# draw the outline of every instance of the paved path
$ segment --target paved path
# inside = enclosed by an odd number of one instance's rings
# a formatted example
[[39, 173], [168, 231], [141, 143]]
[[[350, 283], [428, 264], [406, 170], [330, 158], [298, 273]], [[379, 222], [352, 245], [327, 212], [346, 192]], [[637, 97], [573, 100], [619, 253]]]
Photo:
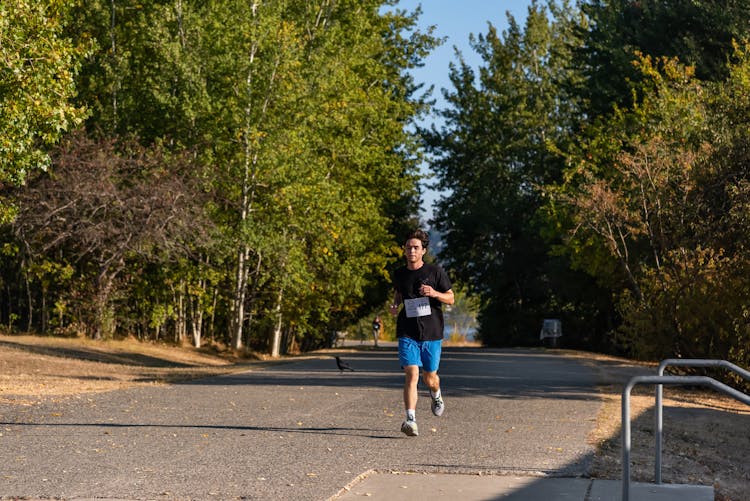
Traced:
[[598, 371], [595, 365], [551, 351], [444, 349], [441, 371], [447, 411], [441, 419], [432, 416], [422, 390], [417, 412], [421, 436], [409, 438], [398, 432], [403, 416], [401, 396], [402, 377], [394, 348], [384, 347], [377, 351], [343, 352], [342, 356], [357, 372], [340, 374], [331, 355], [324, 354], [243, 373], [170, 386], [159, 386], [84, 396], [30, 407], [0, 406], [0, 498], [211, 499], [325, 500], [339, 494], [343, 488], [368, 471], [531, 475], [576, 477], [585, 473], [594, 452], [586, 440], [601, 404], [595, 390]]

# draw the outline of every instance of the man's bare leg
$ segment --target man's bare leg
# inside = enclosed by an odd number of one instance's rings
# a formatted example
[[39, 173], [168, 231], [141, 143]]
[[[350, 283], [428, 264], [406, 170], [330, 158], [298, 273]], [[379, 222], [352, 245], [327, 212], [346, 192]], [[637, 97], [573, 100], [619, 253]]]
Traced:
[[431, 409], [434, 415], [440, 417], [443, 413], [445, 408], [440, 389], [440, 379], [437, 372], [423, 372], [423, 381], [429, 389], [432, 398]]
[[415, 412], [418, 395], [417, 390], [417, 386], [419, 378], [419, 367], [414, 365], [404, 367], [405, 377], [403, 395], [406, 414], [406, 420], [402, 425], [401, 431], [409, 436], [418, 436], [418, 431], [415, 419]]
[[432, 394], [436, 393], [440, 388], [440, 379], [437, 372], [424, 372], [422, 377], [425, 384], [429, 389]]
[[419, 376], [419, 367], [414, 365], [415, 366], [408, 366], [404, 368], [405, 377], [404, 386], [404, 406], [405, 410], [415, 410], [418, 397], [417, 387]]

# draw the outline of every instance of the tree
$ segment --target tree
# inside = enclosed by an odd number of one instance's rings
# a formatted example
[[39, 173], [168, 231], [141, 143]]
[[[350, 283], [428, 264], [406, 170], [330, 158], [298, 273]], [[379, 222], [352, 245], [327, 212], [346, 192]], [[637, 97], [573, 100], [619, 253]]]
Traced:
[[120, 143], [110, 140], [96, 141], [82, 135], [75, 135], [61, 147], [53, 162], [54, 169], [51, 173], [38, 176], [19, 194], [19, 213], [14, 225], [20, 241], [24, 243], [27, 255], [33, 260], [62, 251], [70, 264], [77, 266], [78, 272], [91, 280], [93, 314], [90, 323], [94, 338], [109, 337], [114, 331], [114, 317], [110, 302], [116, 286], [116, 280], [126, 268], [130, 259], [139, 256], [152, 259], [160, 254], [184, 255], [191, 247], [192, 240], [208, 233], [208, 225], [202, 211], [202, 194], [185, 174], [191, 169], [190, 159], [171, 156], [158, 148], [146, 150], [136, 142]]
[[[179, 342], [191, 333], [196, 344], [207, 326], [234, 347], [268, 348], [274, 355], [286, 349], [310, 349], [326, 343], [328, 330], [345, 327], [371, 301], [381, 302], [394, 254], [391, 233], [414, 215], [418, 204], [418, 144], [405, 125], [428, 105], [404, 70], [417, 64], [437, 41], [429, 34], [415, 30], [416, 14], [384, 10], [382, 1], [224, 0], [147, 0], [139, 3], [96, 0], [77, 4], [64, 33], [76, 44], [91, 43], [92, 49], [77, 76], [77, 104], [91, 111], [85, 127], [91, 141], [103, 134], [103, 154], [111, 155], [112, 172], [77, 138], [71, 148], [97, 168], [80, 176], [90, 184], [97, 175], [107, 189], [88, 197], [59, 176], [77, 172], [71, 153], [58, 157], [60, 172], [37, 178], [27, 200], [62, 200], [56, 189], [70, 194], [70, 209], [96, 222], [99, 235], [86, 234], [82, 241], [97, 241], [95, 253], [68, 237], [84, 230], [53, 221], [63, 237], [56, 239], [42, 228], [45, 213], [26, 204], [17, 235], [24, 238], [36, 271], [53, 269], [36, 264], [44, 260], [76, 269], [66, 286], [71, 297], [84, 291], [74, 277], [103, 273], [93, 295], [99, 298], [98, 326], [109, 313], [121, 329], [142, 336], [167, 336], [170, 331]], [[158, 163], [194, 192], [217, 230], [189, 244], [177, 229], [145, 252], [104, 236], [124, 234], [134, 241], [149, 239], [147, 227], [124, 229], [139, 219], [148, 189], [157, 197], [161, 195], [159, 184], [124, 183], [117, 169], [130, 169], [143, 160], [145, 172]], [[113, 202], [117, 197], [134, 206], [130, 214], [113, 210], [102, 219], [85, 204]], [[52, 279], [50, 270], [29, 275], [28, 309], [44, 296], [33, 289]], [[198, 214], [198, 205], [191, 205], [187, 213]]]
[[544, 204], [543, 187], [560, 179], [564, 164], [562, 152], [576, 129], [577, 103], [575, 96], [565, 94], [563, 84], [575, 78], [569, 68], [573, 32], [577, 12], [566, 4], [544, 8], [533, 1], [523, 30], [509, 17], [509, 30], [501, 35], [491, 25], [487, 34], [479, 36], [473, 46], [484, 62], [477, 75], [465, 62], [452, 68], [451, 78], [455, 91], [445, 93], [451, 108], [442, 112], [447, 124], [442, 130], [424, 131], [429, 149], [437, 156], [432, 168], [437, 172], [437, 187], [449, 194], [438, 201], [435, 222], [447, 244], [443, 256], [462, 281], [470, 283], [483, 298], [480, 331], [483, 341], [489, 344], [534, 343], [543, 318], [551, 314], [561, 314], [575, 307], [572, 291], [563, 257], [551, 255], [551, 243], [544, 237], [541, 210]]
[[[316, 325], [331, 325], [350, 317], [362, 299], [366, 277], [386, 275], [387, 209], [416, 185], [416, 160], [405, 156], [413, 151], [403, 125], [418, 111], [420, 104], [410, 100], [408, 82], [400, 73], [431, 40], [426, 38], [401, 39], [390, 34], [392, 29], [402, 30], [414, 23], [400, 14], [378, 14], [379, 2], [321, 2], [257, 3], [247, 7], [227, 1], [224, 14], [238, 31], [226, 31], [227, 23], [217, 23], [219, 30], [207, 38], [217, 45], [207, 48], [211, 65], [209, 92], [223, 104], [210, 116], [211, 130], [223, 132], [215, 137], [212, 155], [219, 163], [216, 180], [222, 192], [230, 195], [225, 203], [228, 237], [237, 248], [233, 297], [233, 346], [240, 346], [250, 306], [250, 316], [273, 317], [271, 353], [279, 353], [282, 333], [316, 336], [320, 343], [327, 338]], [[225, 47], [234, 47], [236, 57], [224, 56]], [[239, 43], [227, 42], [226, 37], [239, 37]]]
[[732, 40], [744, 40], [748, 35], [747, 14], [750, 4], [747, 0], [734, 0], [726, 2], [697, 2], [690, 0], [674, 0], [667, 2], [656, 0], [588, 0], [581, 5], [588, 20], [580, 29], [583, 45], [576, 51], [575, 66], [581, 68], [585, 76], [576, 92], [587, 102], [586, 113], [591, 118], [610, 113], [615, 105], [627, 107], [632, 104], [631, 83], [640, 79], [640, 73], [633, 65], [639, 53], [657, 57], [677, 57], [683, 64], [695, 67], [697, 77], [702, 80], [719, 81], [727, 77], [726, 60], [732, 49]]
[[[642, 98], [629, 109], [618, 110], [607, 122], [600, 123], [586, 148], [573, 160], [567, 177], [570, 188], [562, 201], [572, 210], [570, 250], [578, 255], [575, 262], [611, 285], [624, 321], [618, 333], [621, 343], [631, 354], [646, 358], [686, 357], [699, 358], [725, 358], [741, 364], [747, 364], [747, 330], [744, 325], [748, 289], [745, 235], [748, 230], [746, 217], [748, 168], [746, 140], [741, 123], [748, 103], [746, 99], [748, 58], [746, 47], [735, 54], [737, 62], [729, 67], [730, 78], [723, 84], [705, 84], [694, 77], [690, 67], [684, 67], [675, 60], [642, 57], [639, 63]], [[618, 266], [601, 266], [609, 260]]]
[[[36, 1], [20, 0], [11, 4], [7, 2], [0, 3], [0, 45], [2, 52], [2, 64], [0, 68], [0, 188], [23, 185], [28, 175], [37, 170], [44, 170], [49, 166], [48, 149], [56, 143], [64, 132], [75, 127], [85, 116], [85, 109], [72, 105], [71, 100], [76, 91], [74, 81], [80, 59], [85, 54], [86, 44], [74, 44], [62, 34], [72, 2], [68, 0], [50, 0]], [[8, 223], [13, 217], [13, 200], [0, 201], [0, 223]]]

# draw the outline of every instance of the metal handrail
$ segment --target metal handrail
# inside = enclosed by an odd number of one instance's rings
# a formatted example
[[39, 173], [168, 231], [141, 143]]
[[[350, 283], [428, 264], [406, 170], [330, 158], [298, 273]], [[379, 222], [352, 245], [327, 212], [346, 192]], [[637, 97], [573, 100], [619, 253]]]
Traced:
[[[669, 366], [694, 367], [722, 367], [739, 375], [750, 382], [750, 372], [740, 367], [725, 360], [709, 359], [665, 359], [659, 364], [657, 376], [663, 376], [665, 369]], [[663, 438], [663, 387], [660, 383], [656, 385], [655, 420], [655, 426], [656, 430], [655, 437], [655, 484], [662, 484], [661, 474], [662, 464]]]
[[632, 378], [623, 390], [622, 399], [622, 465], [623, 469], [622, 492], [622, 501], [630, 501], [629, 493], [630, 489], [630, 463], [631, 441], [630, 405], [630, 394], [634, 386], [638, 384], [673, 385], [698, 385], [709, 386], [734, 398], [750, 406], [750, 395], [746, 394], [706, 376], [662, 376], [637, 376]]

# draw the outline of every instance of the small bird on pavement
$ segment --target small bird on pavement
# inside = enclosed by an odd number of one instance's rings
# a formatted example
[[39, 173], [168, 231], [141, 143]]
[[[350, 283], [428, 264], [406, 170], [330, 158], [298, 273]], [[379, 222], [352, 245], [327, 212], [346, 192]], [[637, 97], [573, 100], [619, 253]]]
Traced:
[[334, 358], [336, 359], [336, 363], [341, 373], [345, 371], [350, 371], [354, 372], [354, 370], [350, 365], [343, 361], [341, 359], [338, 355]]

